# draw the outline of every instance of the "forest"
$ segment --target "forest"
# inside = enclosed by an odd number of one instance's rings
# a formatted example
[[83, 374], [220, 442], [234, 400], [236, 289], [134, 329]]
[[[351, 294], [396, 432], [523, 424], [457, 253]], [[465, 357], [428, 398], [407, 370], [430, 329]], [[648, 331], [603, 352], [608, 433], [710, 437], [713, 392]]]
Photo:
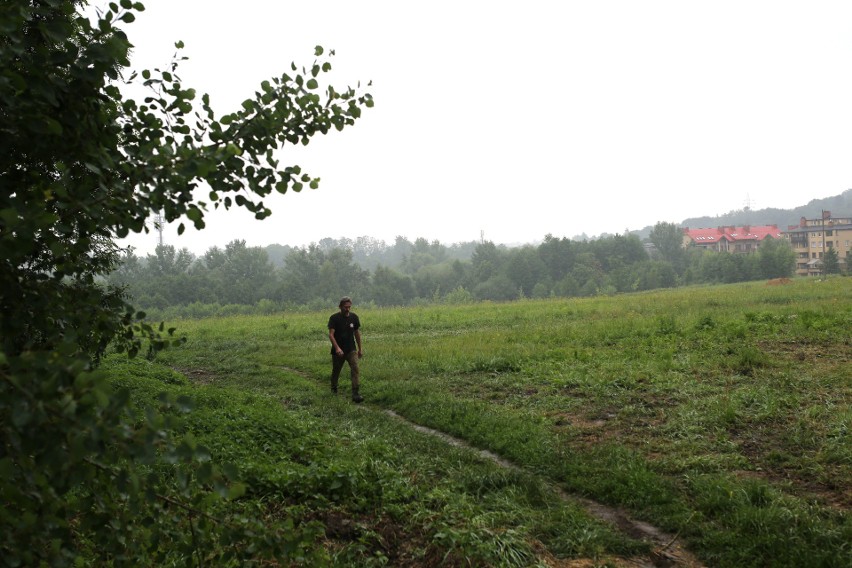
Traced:
[[681, 231], [674, 223], [656, 223], [645, 243], [635, 235], [616, 235], [581, 241], [547, 235], [540, 244], [510, 247], [487, 241], [448, 245], [418, 237], [414, 242], [399, 236], [392, 245], [366, 237], [355, 239], [325, 239], [305, 247], [248, 247], [243, 239], [230, 242], [224, 248], [212, 247], [198, 258], [187, 249], [162, 244], [143, 258], [128, 250], [116, 270], [106, 277], [110, 285], [123, 288], [137, 306], [156, 316], [169, 307], [168, 315], [200, 316], [302, 307], [316, 308], [335, 304], [341, 290], [362, 302], [382, 306], [402, 306], [426, 302], [505, 301], [524, 298], [585, 297], [707, 283], [730, 283], [792, 276], [795, 256], [786, 241], [765, 241], [756, 255], [739, 255], [681, 248]]

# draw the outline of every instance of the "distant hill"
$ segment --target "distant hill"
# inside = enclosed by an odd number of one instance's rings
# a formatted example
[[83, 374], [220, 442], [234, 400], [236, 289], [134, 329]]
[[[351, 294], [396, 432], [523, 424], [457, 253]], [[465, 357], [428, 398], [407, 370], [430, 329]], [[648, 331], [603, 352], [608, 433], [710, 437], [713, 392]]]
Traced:
[[[744, 209], [731, 211], [723, 215], [688, 218], [682, 221], [679, 226], [695, 229], [700, 228], [710, 228], [722, 226], [765, 225], [776, 224], [782, 231], [787, 230], [788, 226], [799, 224], [801, 217], [805, 217], [809, 219], [819, 218], [823, 210], [830, 211], [833, 217], [852, 216], [852, 189], [848, 189], [839, 195], [820, 199], [814, 199], [804, 205], [791, 209], [766, 208], [762, 209]], [[639, 231], [630, 232], [642, 238], [648, 237], [653, 227], [649, 226]]]
[[681, 226], [693, 228], [710, 228], [725, 225], [763, 225], [776, 224], [781, 230], [785, 230], [791, 225], [798, 225], [802, 216], [811, 219], [820, 217], [823, 210], [830, 211], [833, 217], [852, 216], [852, 188], [837, 196], [811, 200], [808, 204], [789, 210], [770, 208], [753, 210], [747, 209], [732, 211], [726, 214], [715, 217], [700, 217], [687, 219], [682, 222]]

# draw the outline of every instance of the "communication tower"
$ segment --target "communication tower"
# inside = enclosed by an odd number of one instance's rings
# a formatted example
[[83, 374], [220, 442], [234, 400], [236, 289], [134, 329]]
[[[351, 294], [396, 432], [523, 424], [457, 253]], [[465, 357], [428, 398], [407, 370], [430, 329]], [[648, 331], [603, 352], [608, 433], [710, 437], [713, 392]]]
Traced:
[[157, 211], [154, 216], [153, 222], [155, 230], [157, 231], [157, 240], [158, 246], [162, 247], [164, 243], [163, 238], [163, 229], [165, 222], [161, 211]]

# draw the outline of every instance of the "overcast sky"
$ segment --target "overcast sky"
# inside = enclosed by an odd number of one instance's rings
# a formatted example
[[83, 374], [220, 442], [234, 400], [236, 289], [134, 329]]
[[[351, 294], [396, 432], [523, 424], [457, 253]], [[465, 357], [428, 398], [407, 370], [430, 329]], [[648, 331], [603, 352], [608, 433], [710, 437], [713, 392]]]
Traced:
[[[852, 3], [848, 1], [729, 0], [465, 1], [395, 2], [388, 1], [142, 0], [147, 9], [126, 29], [134, 47], [133, 68], [167, 67], [177, 40], [186, 43], [180, 74], [185, 86], [209, 93], [220, 115], [236, 109], [264, 80], [287, 71], [291, 62], [311, 65], [316, 44], [336, 51], [329, 80], [337, 87], [369, 82], [376, 103], [353, 128], [316, 138], [306, 149], [285, 149], [280, 157], [323, 179], [320, 188], [266, 199], [274, 214], [263, 222], [240, 210], [209, 216], [205, 231], [190, 229], [180, 238], [172, 226], [163, 234], [167, 243], [199, 253], [241, 238], [250, 246], [303, 245], [325, 238], [370, 236], [392, 243], [396, 235], [451, 243], [481, 239], [507, 244], [537, 242], [547, 234], [565, 237], [637, 230], [660, 221], [679, 222], [688, 217], [722, 214], [745, 206], [790, 208], [852, 188]], [[142, 255], [154, 251], [155, 233], [129, 241]]]

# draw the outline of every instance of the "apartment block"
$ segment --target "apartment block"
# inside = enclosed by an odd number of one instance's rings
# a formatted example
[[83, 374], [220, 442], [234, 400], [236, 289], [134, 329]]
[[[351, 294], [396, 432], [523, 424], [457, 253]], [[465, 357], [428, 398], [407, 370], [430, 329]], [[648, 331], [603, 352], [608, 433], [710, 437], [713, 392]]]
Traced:
[[823, 259], [826, 252], [830, 249], [834, 249], [837, 253], [841, 271], [847, 271], [852, 258], [852, 217], [832, 218], [830, 211], [823, 211], [821, 218], [809, 219], [802, 217], [799, 225], [789, 226], [784, 235], [789, 241], [796, 254], [796, 274], [814, 276], [823, 274]]

